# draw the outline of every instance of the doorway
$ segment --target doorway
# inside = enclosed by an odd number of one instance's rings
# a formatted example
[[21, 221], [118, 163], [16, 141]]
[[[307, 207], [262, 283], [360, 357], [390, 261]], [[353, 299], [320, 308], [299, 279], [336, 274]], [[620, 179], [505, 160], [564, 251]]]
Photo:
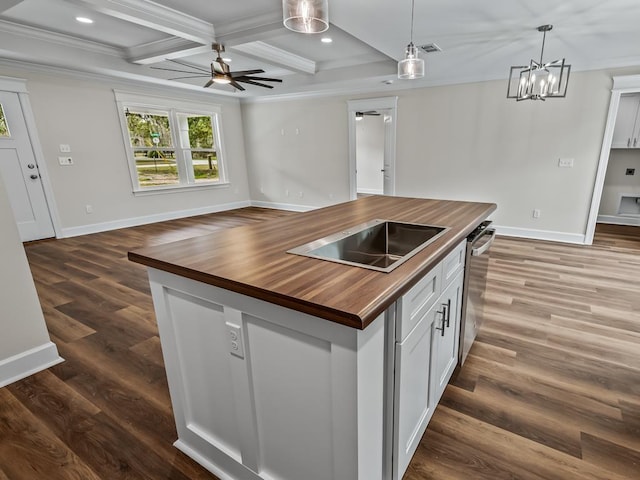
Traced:
[[[584, 243], [588, 245], [592, 244], [603, 198], [603, 193], [612, 150], [612, 148], [621, 148], [629, 152], [635, 149], [636, 145], [617, 145], [618, 139], [614, 138], [615, 128], [619, 113], [623, 121], [629, 113], [624, 105], [621, 110], [621, 97], [640, 93], [640, 75], [613, 77], [613, 86], [602, 147], [594, 187], [589, 215], [585, 235]], [[623, 207], [624, 199], [622, 195], [615, 208], [619, 209]], [[626, 155], [624, 151], [618, 150], [614, 156]], [[632, 208], [636, 208], [633, 202], [629, 202]], [[623, 103], [629, 105], [628, 101]]]
[[374, 194], [395, 195], [396, 116], [397, 110], [397, 97], [377, 98], [348, 101], [349, 129], [349, 145], [350, 199], [356, 199], [359, 194]]
[[0, 176], [5, 186], [22, 242], [54, 237], [55, 230], [42, 176], [45, 168], [42, 161], [38, 161], [33, 142], [37, 142], [33, 124], [29, 126], [28, 115], [30, 111], [24, 81], [0, 78]]

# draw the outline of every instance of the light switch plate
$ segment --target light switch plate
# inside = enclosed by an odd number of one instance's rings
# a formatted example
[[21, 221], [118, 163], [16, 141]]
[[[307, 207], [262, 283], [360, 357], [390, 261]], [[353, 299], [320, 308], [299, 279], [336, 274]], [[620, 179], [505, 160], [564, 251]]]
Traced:
[[58, 157], [59, 163], [60, 165], [64, 166], [68, 166], [73, 165], [73, 161], [72, 157], [64, 157], [60, 156], [62, 157]]
[[564, 168], [572, 168], [574, 165], [574, 159], [572, 158], [560, 158], [558, 164], [559, 167]]
[[71, 148], [69, 144], [60, 144], [59, 147], [60, 152], [63, 153], [69, 153], [71, 152]]

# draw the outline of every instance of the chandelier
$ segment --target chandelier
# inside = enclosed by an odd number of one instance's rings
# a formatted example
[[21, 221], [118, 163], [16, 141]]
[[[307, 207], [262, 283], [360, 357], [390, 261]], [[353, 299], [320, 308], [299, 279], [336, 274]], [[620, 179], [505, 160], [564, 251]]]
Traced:
[[557, 60], [543, 64], [543, 56], [546, 37], [546, 33], [552, 29], [553, 25], [542, 25], [536, 29], [544, 34], [539, 63], [532, 59], [528, 66], [512, 66], [510, 70], [507, 98], [514, 98], [518, 101], [525, 100], [545, 100], [549, 98], [562, 98], [566, 96], [568, 82], [571, 66], [565, 63], [565, 59]]

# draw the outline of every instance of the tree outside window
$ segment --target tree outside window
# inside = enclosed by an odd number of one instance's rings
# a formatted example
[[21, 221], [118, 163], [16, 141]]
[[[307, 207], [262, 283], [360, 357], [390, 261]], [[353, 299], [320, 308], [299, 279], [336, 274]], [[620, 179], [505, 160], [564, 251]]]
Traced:
[[220, 149], [217, 142], [218, 128], [218, 113], [207, 114], [181, 111], [170, 108], [165, 109], [131, 104], [122, 104], [132, 161], [135, 173], [135, 181], [139, 189], [159, 189], [165, 187], [199, 185], [220, 183], [224, 180], [221, 166]]
[[9, 137], [10, 135], [6, 120], [3, 109], [1, 103], [0, 106], [0, 137]]

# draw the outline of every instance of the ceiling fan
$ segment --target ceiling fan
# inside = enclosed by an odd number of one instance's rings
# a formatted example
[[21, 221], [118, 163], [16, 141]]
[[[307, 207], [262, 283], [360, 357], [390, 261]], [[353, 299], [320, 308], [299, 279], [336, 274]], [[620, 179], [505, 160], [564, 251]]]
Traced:
[[192, 69], [191, 71], [174, 69], [159, 67], [150, 67], [155, 69], [190, 74], [192, 75], [171, 78], [170, 80], [175, 80], [189, 78], [210, 77], [203, 88], [207, 88], [214, 84], [229, 85], [240, 91], [246, 90], [239, 82], [271, 89], [274, 87], [262, 82], [276, 82], [281, 83], [282, 79], [254, 76], [265, 71], [260, 69], [237, 71], [230, 71], [229, 65], [222, 59], [220, 54], [225, 51], [224, 45], [213, 43], [212, 47], [217, 53], [217, 57], [215, 61], [211, 62], [210, 70], [174, 59], [166, 59], [181, 66]]
[[367, 111], [358, 111], [355, 113], [356, 117], [356, 121], [361, 119], [365, 116], [378, 116], [382, 115], [378, 112], [374, 110], [371, 110]]

